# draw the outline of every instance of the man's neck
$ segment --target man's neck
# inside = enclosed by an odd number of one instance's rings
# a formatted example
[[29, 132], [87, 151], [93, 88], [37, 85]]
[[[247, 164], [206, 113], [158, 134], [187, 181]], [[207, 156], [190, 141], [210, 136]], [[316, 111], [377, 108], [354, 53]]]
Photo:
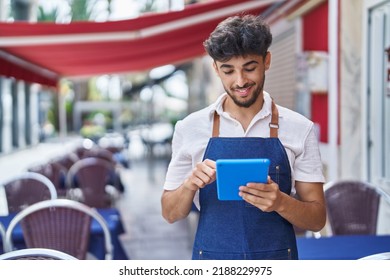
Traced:
[[251, 106], [247, 108], [245, 107], [239, 106], [236, 104], [234, 102], [228, 95], [227, 97], [223, 104], [223, 111], [228, 113], [231, 117], [241, 123], [241, 124], [245, 131], [249, 125], [256, 114], [262, 109], [264, 102], [263, 96], [259, 96], [258, 100]]

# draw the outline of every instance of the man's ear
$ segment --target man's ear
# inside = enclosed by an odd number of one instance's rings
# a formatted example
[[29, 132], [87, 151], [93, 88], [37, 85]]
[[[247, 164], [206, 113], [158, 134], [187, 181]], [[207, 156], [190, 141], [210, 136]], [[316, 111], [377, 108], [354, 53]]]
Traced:
[[264, 62], [265, 66], [265, 70], [268, 70], [270, 68], [271, 60], [271, 53], [268, 51], [265, 57], [265, 64]]

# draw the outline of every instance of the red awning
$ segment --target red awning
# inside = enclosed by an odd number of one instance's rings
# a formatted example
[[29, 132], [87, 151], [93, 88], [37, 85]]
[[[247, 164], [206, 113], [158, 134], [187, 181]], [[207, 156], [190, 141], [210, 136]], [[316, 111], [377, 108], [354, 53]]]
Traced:
[[211, 2], [188, 5], [184, 10], [161, 13], [146, 14], [138, 18], [118, 21], [100, 22], [73, 22], [68, 24], [15, 22], [11, 23], [0, 23], [0, 75], [51, 86], [57, 86], [58, 80], [64, 77], [71, 77], [90, 76], [111, 73], [121, 73], [145, 70], [164, 65], [187, 61], [204, 54], [202, 43], [221, 20], [229, 16], [242, 13], [259, 14], [277, 0], [216, 0]]

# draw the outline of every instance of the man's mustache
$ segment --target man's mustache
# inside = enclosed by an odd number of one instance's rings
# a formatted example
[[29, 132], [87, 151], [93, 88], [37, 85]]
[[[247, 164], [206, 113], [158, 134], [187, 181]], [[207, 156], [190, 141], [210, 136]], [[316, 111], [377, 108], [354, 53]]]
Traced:
[[245, 89], [254, 85], [256, 84], [252, 83], [248, 84], [250, 83], [248, 83], [242, 86], [236, 86], [231, 89], [236, 90], [238, 90]]

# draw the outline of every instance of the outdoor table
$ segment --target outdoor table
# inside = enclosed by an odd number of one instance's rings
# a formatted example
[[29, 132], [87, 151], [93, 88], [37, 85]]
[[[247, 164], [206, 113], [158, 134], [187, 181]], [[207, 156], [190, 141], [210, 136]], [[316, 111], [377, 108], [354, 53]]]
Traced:
[[370, 255], [385, 252], [390, 252], [390, 235], [339, 235], [335, 236], [313, 238], [298, 237], [297, 240], [299, 259], [304, 260], [355, 260]]

